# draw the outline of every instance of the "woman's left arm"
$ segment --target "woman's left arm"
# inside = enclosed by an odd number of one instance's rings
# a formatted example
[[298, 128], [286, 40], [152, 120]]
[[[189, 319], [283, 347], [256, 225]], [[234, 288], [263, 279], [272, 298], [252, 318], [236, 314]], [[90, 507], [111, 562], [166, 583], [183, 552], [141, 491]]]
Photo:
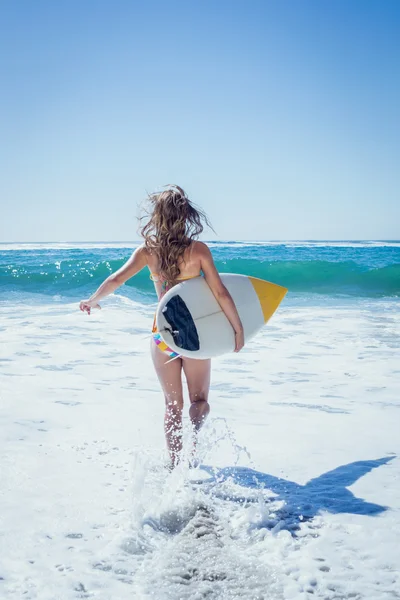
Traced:
[[132, 255], [124, 265], [118, 270], [107, 278], [96, 291], [88, 300], [82, 300], [80, 303], [80, 310], [90, 314], [92, 308], [101, 308], [98, 302], [105, 297], [112, 293], [126, 281], [137, 273], [147, 265], [146, 248], [142, 245], [134, 251]]

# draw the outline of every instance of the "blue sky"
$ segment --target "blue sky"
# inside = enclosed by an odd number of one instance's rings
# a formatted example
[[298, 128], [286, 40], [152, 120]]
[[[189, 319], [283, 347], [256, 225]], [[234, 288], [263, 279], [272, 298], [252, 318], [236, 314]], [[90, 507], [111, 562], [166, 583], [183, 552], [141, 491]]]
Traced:
[[35, 0], [6, 0], [0, 4], [0, 118], [1, 210], [0, 241], [44, 241], [137, 240], [137, 206], [147, 193], [169, 183], [178, 183], [207, 211], [220, 239], [400, 239], [400, 69], [400, 3], [396, 0], [201, 0], [136, 2], [123, 0]]

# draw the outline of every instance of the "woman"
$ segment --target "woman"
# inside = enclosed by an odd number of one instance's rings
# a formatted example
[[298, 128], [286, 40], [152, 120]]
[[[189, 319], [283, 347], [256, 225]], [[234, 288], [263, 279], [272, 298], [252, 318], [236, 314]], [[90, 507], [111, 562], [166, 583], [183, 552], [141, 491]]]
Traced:
[[[106, 279], [96, 292], [87, 300], [80, 301], [80, 310], [90, 313], [92, 308], [100, 308], [98, 302], [111, 293], [146, 266], [150, 269], [150, 277], [154, 282], [159, 300], [166, 291], [179, 282], [203, 275], [212, 291], [235, 331], [235, 352], [240, 351], [244, 344], [243, 326], [231, 296], [223, 284], [217, 271], [210, 251], [206, 244], [196, 240], [203, 230], [203, 222], [208, 225], [207, 218], [204, 213], [194, 207], [182, 189], [172, 184], [167, 190], [150, 196], [151, 208], [147, 221], [141, 231], [144, 242], [121, 268]], [[178, 463], [182, 445], [182, 412], [183, 406], [182, 369], [186, 377], [190, 403], [189, 415], [195, 432], [200, 429], [210, 410], [208, 400], [210, 377], [211, 359], [204, 360], [185, 358], [176, 355], [162, 340], [154, 326], [151, 344], [151, 353], [156, 372], [165, 397], [165, 418], [164, 422], [166, 441], [170, 456], [172, 468]]]

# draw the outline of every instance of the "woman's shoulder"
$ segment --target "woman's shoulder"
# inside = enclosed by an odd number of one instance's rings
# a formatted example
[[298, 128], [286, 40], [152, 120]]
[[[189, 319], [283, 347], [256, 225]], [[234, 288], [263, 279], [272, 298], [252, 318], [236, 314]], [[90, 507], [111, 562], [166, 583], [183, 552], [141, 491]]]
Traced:
[[202, 269], [202, 265], [209, 262], [211, 255], [210, 251], [207, 245], [203, 242], [195, 240], [190, 245], [185, 252], [184, 258], [184, 262], [186, 267], [190, 271], [194, 270], [197, 271]]
[[198, 254], [200, 256], [208, 255], [210, 252], [208, 245], [206, 243], [196, 240], [194, 241], [193, 241], [191, 245], [191, 249], [192, 253]]
[[144, 242], [138, 246], [135, 251], [140, 254], [144, 257], [148, 258], [153, 256], [155, 255], [151, 248], [148, 248]]
[[137, 256], [138, 260], [140, 260], [144, 267], [146, 264], [152, 271], [156, 267], [157, 259], [153, 252], [148, 248], [146, 247], [145, 243], [141, 243], [134, 251], [133, 255]]

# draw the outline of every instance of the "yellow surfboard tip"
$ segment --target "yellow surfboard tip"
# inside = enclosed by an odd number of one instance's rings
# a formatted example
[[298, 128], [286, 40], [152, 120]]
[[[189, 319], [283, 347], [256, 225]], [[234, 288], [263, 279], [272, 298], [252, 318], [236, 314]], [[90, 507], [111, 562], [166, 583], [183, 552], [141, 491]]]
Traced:
[[253, 277], [248, 277], [251, 282], [260, 302], [264, 318], [265, 323], [269, 320], [276, 310], [288, 291], [288, 289], [282, 286], [277, 285], [261, 279]]

